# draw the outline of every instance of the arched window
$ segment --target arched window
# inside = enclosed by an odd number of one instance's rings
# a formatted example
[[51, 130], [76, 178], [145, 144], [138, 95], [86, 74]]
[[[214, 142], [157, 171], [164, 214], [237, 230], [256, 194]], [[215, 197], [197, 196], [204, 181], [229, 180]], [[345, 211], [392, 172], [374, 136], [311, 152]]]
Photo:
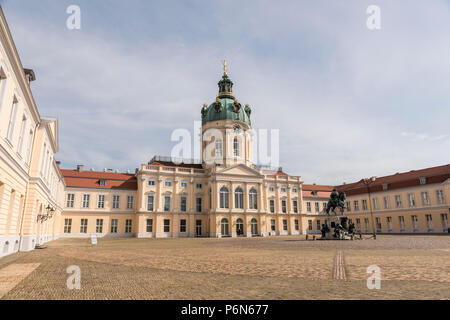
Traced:
[[254, 217], [251, 221], [251, 231], [252, 235], [258, 235], [258, 228], [257, 221]]
[[222, 140], [220, 139], [216, 139], [215, 144], [215, 157], [222, 157]]
[[235, 137], [233, 143], [233, 155], [235, 156], [239, 156], [240, 152], [239, 151], [239, 141], [237, 137]]
[[235, 189], [235, 208], [239, 209], [243, 209], [243, 190], [239, 187]]
[[220, 190], [220, 208], [229, 208], [229, 191], [224, 185]]
[[249, 193], [249, 205], [250, 209], [257, 209], [257, 191], [253, 188], [252, 188]]
[[229, 227], [228, 220], [225, 218], [224, 217], [221, 221], [221, 235], [224, 236], [229, 236]]
[[236, 221], [236, 232], [237, 236], [242, 236], [244, 233], [244, 227], [243, 220], [240, 218], [239, 217]]

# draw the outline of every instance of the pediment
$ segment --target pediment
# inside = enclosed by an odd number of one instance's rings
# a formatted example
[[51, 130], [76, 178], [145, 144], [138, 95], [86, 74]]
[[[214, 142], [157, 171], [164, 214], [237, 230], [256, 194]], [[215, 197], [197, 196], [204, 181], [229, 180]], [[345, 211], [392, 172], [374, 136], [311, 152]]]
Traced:
[[259, 177], [257, 178], [263, 177], [258, 171], [243, 164], [237, 164], [230, 167], [228, 167], [216, 172], [216, 174], [225, 175], [229, 175], [246, 176]]

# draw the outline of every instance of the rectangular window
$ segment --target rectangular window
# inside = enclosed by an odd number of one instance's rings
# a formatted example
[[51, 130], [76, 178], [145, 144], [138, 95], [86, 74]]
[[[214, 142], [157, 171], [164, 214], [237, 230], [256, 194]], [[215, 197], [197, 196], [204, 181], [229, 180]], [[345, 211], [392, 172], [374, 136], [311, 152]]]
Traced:
[[112, 208], [115, 209], [119, 209], [120, 207], [120, 196], [118, 195], [113, 195]]
[[428, 230], [432, 230], [432, 216], [433, 215], [429, 214], [424, 215], [426, 216], [427, 228]]
[[134, 207], [134, 196], [130, 195], [128, 195], [127, 198], [127, 209], [133, 209]]
[[25, 132], [27, 121], [27, 119], [25, 115], [23, 115], [22, 120], [21, 126], [19, 134], [18, 150], [17, 148], [19, 154], [22, 155], [23, 150], [23, 144], [25, 136]]
[[297, 219], [296, 218], [294, 222], [295, 224], [295, 230], [298, 231], [299, 231], [299, 220]]
[[381, 220], [378, 216], [376, 219], [376, 222], [377, 232], [380, 232], [381, 230], [381, 226], [382, 228], [381, 224]]
[[153, 231], [153, 219], [147, 219], [146, 222], [146, 232], [148, 233], [152, 233]]
[[401, 195], [395, 195], [395, 198], [396, 208], [401, 208], [402, 206], [402, 202]]
[[131, 219], [127, 219], [126, 222], [125, 233], [131, 233], [132, 231], [132, 221]]
[[399, 216], [398, 219], [399, 219], [399, 223], [400, 231], [404, 231], [405, 229], [405, 227], [404, 216]]
[[181, 188], [187, 188], [187, 183], [185, 182], [181, 182]]
[[111, 233], [117, 233], [118, 229], [118, 219], [112, 219], [111, 222]]
[[431, 205], [430, 204], [429, 195], [427, 191], [423, 192], [421, 192], [422, 205], [425, 206]]
[[185, 233], [186, 231], [186, 221], [185, 219], [181, 219], [180, 222], [180, 233]]
[[165, 181], [165, 187], [171, 187], [172, 185], [171, 181]]
[[67, 198], [66, 207], [68, 208], [72, 208], [74, 207], [75, 195], [76, 194], [70, 193], [68, 195], [67, 193]]
[[7, 139], [8, 139], [10, 143], [12, 143], [15, 126], [18, 108], [18, 102], [16, 97], [14, 97], [14, 101], [12, 105], [8, 127], [7, 134]]
[[448, 232], [448, 215], [445, 213], [443, 213], [439, 216], [441, 216], [441, 224], [444, 232]]
[[286, 200], [282, 200], [282, 212], [285, 213], [287, 212], [286, 204]]
[[105, 195], [98, 195], [98, 197], [97, 208], [102, 209], [105, 207]]
[[273, 213], [275, 212], [275, 202], [272, 198], [270, 201], [269, 199], [270, 212]]
[[283, 230], [286, 231], [288, 230], [287, 220], [284, 219], [283, 222]]
[[378, 198], [372, 198], [373, 211], [374, 210], [378, 210]]
[[90, 194], [84, 194], [83, 197], [82, 204], [82, 208], [89, 208], [90, 196]]
[[367, 201], [368, 200], [364, 199], [362, 201], [362, 208], [365, 212], [368, 208], [367, 205]]
[[436, 196], [438, 205], [439, 204], [443, 204], [447, 203], [445, 201], [444, 194], [443, 190], [436, 190]]
[[392, 231], [392, 217], [388, 217], [386, 218], [388, 231]]
[[312, 211], [311, 208], [311, 202], [306, 202], [307, 208], [307, 212], [311, 212]]
[[64, 233], [71, 233], [72, 219], [65, 219], [64, 222]]
[[96, 233], [103, 233], [103, 219], [97, 219], [96, 222]]
[[416, 215], [412, 215], [411, 217], [412, 223], [412, 225], [415, 232], [418, 228], [418, 220]]
[[312, 220], [308, 220], [308, 230], [311, 231], [313, 230], [312, 224]]
[[359, 211], [359, 201], [358, 200], [354, 200], [354, 211]]
[[[182, 212], [186, 212], [187, 210], [187, 197], [185, 196], [181, 196], [180, 199], [180, 209]], [[167, 211], [169, 210], [164, 210]]]
[[88, 219], [81, 219], [80, 229], [80, 233], [87, 233], [87, 231]]
[[196, 199], [196, 212], [201, 213], [202, 211], [202, 198], [198, 197]]
[[153, 180], [149, 180], [148, 183], [149, 186], [155, 186], [155, 181]]
[[170, 210], [170, 203], [171, 197], [169, 196], [165, 196], [164, 199], [164, 210], [165, 212], [169, 212]]
[[164, 232], [166, 233], [170, 232], [170, 219], [164, 219]]
[[203, 184], [200, 183], [196, 184], [196, 189], [202, 189], [202, 185]]
[[276, 221], [275, 219], [271, 219], [271, 231], [275, 232], [276, 230]]
[[316, 213], [320, 212], [320, 207], [319, 202], [315, 202], [315, 212], [318, 212]]
[[384, 209], [389, 209], [390, 207], [390, 205], [389, 196], [384, 196], [383, 199], [384, 205]]
[[415, 197], [414, 193], [410, 193], [406, 196], [408, 196], [408, 201], [409, 207], [414, 207], [416, 206]]
[[356, 228], [359, 232], [361, 229], [361, 220], [358, 218], [356, 218]]
[[316, 226], [317, 230], [321, 230], [321, 224], [320, 220], [317, 220], [316, 222]]
[[293, 209], [294, 213], [298, 213], [298, 202], [297, 200], [293, 200]]
[[350, 212], [351, 210], [351, 208], [350, 201], [347, 201], [346, 204], [347, 211]]
[[364, 218], [365, 228], [366, 232], [370, 231], [369, 230], [369, 219], [368, 218]]
[[149, 195], [148, 197], [147, 195], [147, 211], [154, 211], [154, 197], [153, 195]]

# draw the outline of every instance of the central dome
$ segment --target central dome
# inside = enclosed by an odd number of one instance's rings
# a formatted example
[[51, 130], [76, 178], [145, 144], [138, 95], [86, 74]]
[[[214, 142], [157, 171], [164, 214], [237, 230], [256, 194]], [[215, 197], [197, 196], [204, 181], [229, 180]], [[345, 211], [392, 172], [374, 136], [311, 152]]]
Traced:
[[246, 122], [251, 125], [250, 117], [251, 113], [251, 109], [248, 105], [242, 106], [234, 96], [232, 92], [233, 82], [229, 78], [225, 71], [222, 79], [218, 82], [219, 89], [219, 93], [216, 99], [216, 101], [208, 106], [205, 104], [201, 111], [202, 117], [202, 125], [206, 124], [207, 122], [223, 120], [230, 120]]

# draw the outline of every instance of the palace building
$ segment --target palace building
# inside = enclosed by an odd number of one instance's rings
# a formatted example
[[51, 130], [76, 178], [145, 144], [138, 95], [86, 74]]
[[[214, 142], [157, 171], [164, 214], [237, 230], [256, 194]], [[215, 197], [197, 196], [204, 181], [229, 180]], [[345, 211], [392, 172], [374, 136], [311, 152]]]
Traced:
[[[411, 171], [387, 176], [364, 179], [354, 183], [344, 184], [336, 187], [338, 191], [343, 191], [347, 194], [345, 214], [354, 224], [358, 232], [371, 234], [376, 233], [450, 233], [448, 220], [450, 213], [449, 199], [450, 195], [450, 164], [441, 166]], [[307, 233], [320, 233], [320, 224], [325, 222], [329, 218], [324, 211], [317, 212], [318, 201], [315, 209], [311, 209], [307, 203]]]
[[146, 164], [142, 164], [135, 174], [125, 174], [110, 172], [85, 171], [81, 165], [75, 170], [61, 170], [66, 182], [66, 201], [62, 216], [64, 236], [85, 236], [91, 234], [118, 236], [133, 235], [139, 237], [223, 237], [285, 235], [300, 234], [302, 229], [301, 213], [302, 205], [302, 182], [300, 177], [286, 174], [281, 169], [271, 170], [257, 167], [252, 161], [251, 136], [251, 110], [249, 105], [242, 106], [232, 92], [233, 83], [228, 76], [225, 68], [223, 76], [219, 83], [219, 92], [214, 102], [202, 108], [202, 163], [179, 163], [169, 158], [155, 157]]
[[[86, 170], [82, 164], [71, 170], [60, 168], [54, 157], [58, 150], [58, 120], [40, 115], [31, 91], [31, 84], [36, 78], [33, 70], [23, 68], [4, 16], [0, 6], [0, 257], [19, 251], [28, 251], [60, 237], [83, 237], [96, 236], [153, 238], [176, 237], [242, 237], [292, 235], [320, 233], [321, 225], [332, 221], [325, 211], [333, 186], [304, 184], [300, 177], [287, 174], [280, 168], [263, 168], [253, 163], [251, 107], [240, 103], [233, 93], [233, 84], [224, 65], [224, 73], [218, 84], [219, 91], [214, 101], [201, 109], [201, 158], [198, 163], [158, 156], [143, 164], [133, 173], [121, 173], [106, 169], [102, 171]], [[367, 179], [335, 187], [348, 195], [345, 213], [355, 224], [357, 231], [364, 233], [442, 233], [448, 231], [450, 165]]]
[[31, 82], [36, 79], [33, 70], [23, 68], [2, 10], [0, 9], [0, 257], [18, 251], [27, 251], [56, 238], [59, 233], [62, 202], [64, 195], [64, 180], [53, 155], [58, 151], [58, 124], [57, 119], [42, 117], [39, 113], [31, 91]]

